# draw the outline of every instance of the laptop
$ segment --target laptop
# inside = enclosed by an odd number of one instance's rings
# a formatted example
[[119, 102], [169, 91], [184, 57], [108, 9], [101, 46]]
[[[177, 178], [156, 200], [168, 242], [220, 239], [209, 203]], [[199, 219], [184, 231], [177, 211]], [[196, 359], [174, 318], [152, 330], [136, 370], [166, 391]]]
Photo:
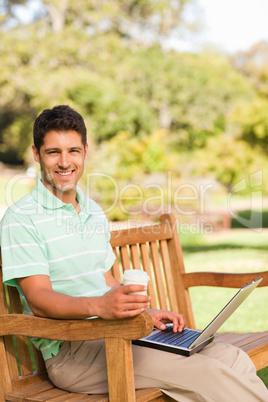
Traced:
[[180, 333], [173, 333], [173, 324], [166, 324], [166, 329], [164, 330], [154, 329], [152, 333], [146, 337], [133, 341], [133, 344], [161, 350], [186, 356], [190, 356], [204, 348], [208, 344], [214, 340], [214, 334], [242, 303], [259, 284], [263, 278], [261, 277], [242, 287], [221, 311], [217, 315], [203, 331], [194, 330], [186, 328]]

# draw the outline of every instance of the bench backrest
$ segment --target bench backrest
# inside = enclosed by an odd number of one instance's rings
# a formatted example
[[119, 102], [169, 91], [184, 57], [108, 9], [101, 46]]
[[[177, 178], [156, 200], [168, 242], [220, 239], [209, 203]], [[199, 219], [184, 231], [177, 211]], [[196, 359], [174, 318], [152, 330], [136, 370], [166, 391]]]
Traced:
[[147, 272], [151, 279], [148, 285], [148, 292], [151, 297], [151, 308], [167, 309], [184, 314], [188, 326], [195, 328], [193, 313], [188, 290], [184, 286], [185, 270], [181, 246], [179, 239], [178, 232], [177, 223], [173, 215], [161, 215], [160, 224], [150, 225], [141, 225], [133, 228], [129, 228], [111, 232], [111, 244], [117, 257], [113, 269], [113, 273], [116, 279], [119, 281], [124, 270], [129, 269], [141, 269]]

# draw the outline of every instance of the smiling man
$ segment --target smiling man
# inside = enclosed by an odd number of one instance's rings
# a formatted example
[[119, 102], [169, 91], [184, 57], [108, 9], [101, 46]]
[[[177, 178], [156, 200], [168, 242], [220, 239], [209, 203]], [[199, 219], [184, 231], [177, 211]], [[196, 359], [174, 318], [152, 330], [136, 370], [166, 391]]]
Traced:
[[87, 153], [88, 144], [83, 144], [82, 141], [81, 135], [75, 131], [58, 131], [52, 130], [44, 137], [42, 146], [38, 149], [34, 144], [32, 147], [35, 161], [40, 164], [42, 175], [42, 182], [50, 192], [66, 204], [71, 203], [79, 214], [79, 204], [76, 198], [76, 187], [79, 180], [83, 173], [84, 167], [84, 163]]
[[[1, 223], [1, 240], [4, 282], [11, 286], [16, 286], [22, 297], [26, 313], [44, 317], [63, 319], [84, 319], [97, 316], [107, 319], [132, 317], [147, 309], [157, 328], [165, 330], [165, 323], [173, 322], [174, 332], [183, 331], [185, 324], [183, 315], [167, 311], [156, 311], [149, 308], [150, 298], [146, 295], [136, 295], [132, 293], [143, 290], [144, 286], [136, 285], [121, 286], [110, 273], [115, 258], [110, 243], [109, 227], [104, 213], [94, 201], [88, 198], [76, 187], [83, 172], [88, 149], [85, 124], [82, 116], [68, 106], [62, 105], [43, 111], [35, 121], [33, 153], [41, 168], [41, 177], [33, 191], [8, 209]], [[183, 402], [195, 401], [268, 401], [267, 389], [256, 375], [255, 368], [248, 356], [240, 350], [229, 345], [212, 343], [189, 358], [133, 345], [133, 353], [136, 388], [158, 387], [175, 400]], [[108, 392], [104, 341], [64, 342], [33, 338], [34, 345], [42, 352], [50, 379], [60, 388], [74, 392], [98, 394]]]
[[[45, 110], [36, 120], [34, 127], [34, 144], [32, 147], [35, 161], [40, 164], [43, 184], [57, 197], [65, 203], [72, 203], [74, 200], [77, 207], [76, 194], [76, 186], [83, 173], [85, 160], [87, 156], [88, 145], [87, 142], [87, 131], [83, 120], [77, 112], [73, 111], [73, 121], [68, 120], [67, 116], [71, 114], [69, 107], [62, 106], [49, 110]], [[62, 115], [60, 121], [57, 115], [60, 111]], [[66, 112], [66, 121], [62, 118]], [[49, 116], [50, 124], [46, 121]]]

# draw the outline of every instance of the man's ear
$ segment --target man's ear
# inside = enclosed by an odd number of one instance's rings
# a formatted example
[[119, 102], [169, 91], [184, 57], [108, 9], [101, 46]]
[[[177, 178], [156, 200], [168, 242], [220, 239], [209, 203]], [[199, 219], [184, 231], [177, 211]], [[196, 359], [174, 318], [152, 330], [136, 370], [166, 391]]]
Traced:
[[32, 145], [32, 150], [34, 158], [35, 161], [39, 163], [40, 163], [40, 160], [39, 153], [36, 147], [34, 146], [36, 145]]
[[88, 143], [86, 143], [85, 148], [85, 160], [87, 158], [88, 150]]

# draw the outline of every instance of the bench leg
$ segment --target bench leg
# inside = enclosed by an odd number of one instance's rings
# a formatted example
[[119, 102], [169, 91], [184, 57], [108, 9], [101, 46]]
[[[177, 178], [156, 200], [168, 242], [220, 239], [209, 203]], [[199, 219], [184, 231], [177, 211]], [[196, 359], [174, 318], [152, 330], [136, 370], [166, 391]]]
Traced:
[[133, 402], [136, 400], [135, 395], [135, 389], [133, 365], [132, 345], [131, 341], [122, 339], [114, 338], [105, 338], [107, 366], [109, 397], [109, 402], [117, 402], [121, 400], [128, 402]]

